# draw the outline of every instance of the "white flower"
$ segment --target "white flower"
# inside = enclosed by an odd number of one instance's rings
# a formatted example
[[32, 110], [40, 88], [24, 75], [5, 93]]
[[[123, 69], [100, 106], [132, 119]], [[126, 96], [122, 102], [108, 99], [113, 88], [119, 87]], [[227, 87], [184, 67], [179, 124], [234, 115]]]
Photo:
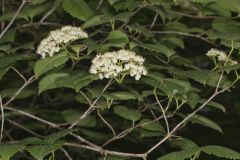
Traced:
[[50, 37], [58, 44], [65, 44], [71, 41], [73, 41], [79, 39], [86, 38], [88, 37], [87, 33], [83, 31], [80, 27], [65, 26], [61, 28], [61, 29], [53, 31], [50, 32]]
[[228, 57], [225, 52], [215, 49], [212, 49], [208, 51], [206, 55], [211, 58], [212, 58], [216, 59], [215, 58], [220, 62], [225, 63], [225, 61], [227, 65], [233, 65], [238, 64], [238, 62], [233, 60], [229, 58]]
[[60, 51], [60, 48], [61, 44], [65, 44], [75, 40], [80, 39], [86, 38], [88, 37], [87, 33], [83, 31], [80, 27], [66, 26], [65, 26], [61, 28], [50, 32], [50, 34], [40, 42], [40, 44], [38, 47], [36, 52], [42, 56], [42, 58], [45, 58], [47, 56], [53, 56], [55, 52], [56, 53]]
[[120, 50], [116, 52], [108, 52], [104, 54], [99, 54], [92, 60], [92, 64], [90, 70], [88, 71], [92, 74], [98, 74], [100, 78], [100, 79], [105, 78], [115, 78], [119, 76], [124, 76], [128, 74], [138, 80], [140, 79], [142, 75], [147, 75], [147, 71], [145, 67], [143, 66], [144, 58], [136, 54], [135, 52], [126, 50]]
[[227, 56], [225, 52], [215, 49], [212, 49], [208, 51], [206, 55], [211, 58], [217, 58], [217, 60], [221, 62], [225, 62], [227, 60]]

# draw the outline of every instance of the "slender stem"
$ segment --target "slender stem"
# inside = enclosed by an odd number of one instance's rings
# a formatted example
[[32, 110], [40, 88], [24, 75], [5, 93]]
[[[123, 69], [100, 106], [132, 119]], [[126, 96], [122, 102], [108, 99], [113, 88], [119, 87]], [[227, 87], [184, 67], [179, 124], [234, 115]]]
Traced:
[[113, 80], [114, 79], [110, 79], [109, 81], [102, 91], [94, 101], [89, 107], [78, 119], [78, 120], [73, 123], [69, 128], [70, 129], [77, 125], [81, 120], [85, 118], [94, 110], [95, 106], [95, 105], [103, 94], [111, 84]]
[[105, 120], [101, 114], [100, 113], [98, 108], [97, 113], [100, 118], [109, 128], [112, 132], [114, 138], [115, 136], [116, 138], [116, 133], [112, 126]]
[[167, 130], [168, 135], [169, 133], [169, 129], [170, 131], [169, 126], [168, 119], [167, 119], [165, 111], [159, 100], [156, 92], [156, 87], [153, 92], [154, 92], [154, 95], [157, 102], [160, 108], [162, 113], [163, 113], [163, 116], [166, 124]]
[[212, 42], [205, 38], [199, 35], [195, 34], [188, 33], [175, 31], [151, 31], [152, 33], [159, 34], [172, 34], [184, 36], [188, 37], [192, 37], [200, 39], [208, 43], [212, 44]]
[[0, 143], [3, 137], [4, 123], [4, 110], [2, 100], [1, 94], [0, 96], [0, 102], [1, 116], [1, 125], [0, 138]]
[[0, 40], [2, 38], [5, 33], [6, 33], [13, 23], [20, 12], [27, 2], [30, 2], [26, 0], [22, 0], [22, 2], [15, 14], [9, 23], [6, 27], [1, 33], [0, 36]]
[[155, 24], [158, 17], [158, 13], [156, 13], [154, 17], [153, 21], [150, 26], [149, 29], [150, 31], [152, 29]]
[[33, 76], [29, 78], [18, 90], [11, 99], [6, 102], [3, 106], [7, 106], [9, 104], [14, 100], [15, 100], [15, 99], [23, 90], [24, 89], [30, 84], [34, 81], [35, 77], [36, 76]]

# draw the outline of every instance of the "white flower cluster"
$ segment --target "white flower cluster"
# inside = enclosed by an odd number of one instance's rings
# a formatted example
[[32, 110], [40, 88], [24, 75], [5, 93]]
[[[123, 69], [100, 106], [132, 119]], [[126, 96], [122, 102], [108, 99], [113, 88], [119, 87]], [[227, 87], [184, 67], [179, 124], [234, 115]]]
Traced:
[[229, 58], [228, 60], [228, 57], [225, 52], [215, 49], [212, 48], [212, 49], [207, 52], [206, 55], [210, 58], [216, 59], [215, 58], [219, 61], [218, 62], [224, 63], [225, 62], [229, 65], [239, 64], [238, 63], [238, 62], [231, 59]]
[[79, 39], [87, 38], [88, 37], [87, 33], [83, 31], [80, 27], [66, 26], [65, 26], [61, 28], [50, 32], [49, 36], [43, 39], [38, 47], [36, 52], [42, 56], [42, 58], [45, 58], [48, 54], [48, 56], [52, 56], [55, 54], [53, 53], [59, 52], [60, 48], [61, 48], [61, 44], [65, 44], [72, 41]]
[[108, 52], [104, 54], [99, 54], [92, 60], [92, 64], [90, 70], [88, 71], [92, 74], [98, 74], [100, 78], [100, 79], [107, 78], [115, 78], [118, 76], [123, 76], [123, 77], [128, 74], [130, 74], [130, 76], [135, 77], [135, 80], [139, 80], [141, 77], [141, 75], [147, 75], [147, 71], [145, 67], [143, 65], [145, 59], [142, 56], [136, 55], [136, 53], [132, 51], [126, 50], [118, 50], [120, 51], [112, 52]]
[[225, 52], [215, 49], [212, 48], [212, 49], [208, 51], [206, 55], [211, 58], [217, 58], [217, 60], [221, 62], [225, 62], [227, 60], [227, 56]]

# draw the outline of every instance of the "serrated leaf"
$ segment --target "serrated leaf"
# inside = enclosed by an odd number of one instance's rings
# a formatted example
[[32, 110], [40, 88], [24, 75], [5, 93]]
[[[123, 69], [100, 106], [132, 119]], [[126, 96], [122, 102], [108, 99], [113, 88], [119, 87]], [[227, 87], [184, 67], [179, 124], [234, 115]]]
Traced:
[[206, 147], [202, 147], [201, 150], [203, 152], [207, 154], [212, 155], [219, 157], [231, 159], [238, 160], [240, 159], [240, 153], [225, 147], [219, 146], [204, 146]]
[[174, 152], [167, 154], [157, 159], [158, 160], [184, 160], [191, 157], [193, 155], [197, 153], [197, 151], [195, 152], [190, 151], [186, 150], [181, 150], [183, 151]]
[[63, 2], [63, 6], [64, 10], [74, 17], [75, 17], [83, 21], [85, 21], [92, 17], [94, 14], [93, 10], [91, 9], [85, 1], [86, 0], [64, 0]]
[[73, 89], [77, 92], [79, 92], [81, 88], [82, 88], [88, 85], [95, 80], [98, 79], [98, 76], [94, 75], [90, 75], [89, 73], [82, 72], [74, 75], [71, 75], [66, 77], [58, 78], [56, 81], [57, 87], [64, 87]]
[[203, 126], [211, 128], [220, 132], [220, 133], [224, 133], [223, 132], [220, 126], [213, 121], [203, 116], [195, 114], [190, 120], [192, 123], [195, 123], [203, 125]]
[[31, 3], [33, 5], [41, 4], [42, 3], [46, 1], [47, 0], [32, 0]]
[[[222, 104], [212, 101], [207, 104], [207, 105], [214, 108], [219, 109], [225, 113], [226, 113], [226, 109], [225, 108]], [[202, 104], [207, 101], [206, 100], [206, 99], [203, 99], [198, 102]]]
[[124, 48], [129, 41], [128, 37], [124, 32], [117, 30], [110, 32], [108, 38], [109, 43], [114, 46]]
[[142, 124], [141, 127], [147, 130], [154, 131], [158, 131], [164, 133], [165, 133], [165, 131], [161, 124], [157, 121], [155, 122], [151, 122], [151, 120], [149, 119], [142, 119], [140, 123]]
[[146, 130], [141, 130], [140, 133], [140, 137], [143, 138], [149, 138], [163, 136], [163, 133], [159, 132], [150, 131]]
[[60, 131], [52, 134], [46, 137], [46, 139], [45, 137], [43, 141], [49, 144], [54, 143], [58, 140], [73, 132], [75, 130], [71, 129], [66, 129], [61, 131]]
[[43, 158], [47, 156], [49, 154], [53, 152], [54, 152], [59, 149], [64, 145], [64, 141], [58, 141], [52, 144], [40, 145], [36, 145], [28, 147], [25, 149], [37, 160], [43, 160]]
[[190, 0], [191, 2], [204, 3], [216, 2], [218, 0]]
[[120, 92], [115, 92], [103, 95], [107, 98], [109, 98], [115, 100], [125, 100], [136, 99], [137, 98], [136, 95], [130, 92], [124, 91], [118, 91]]
[[173, 145], [177, 146], [178, 147], [183, 150], [191, 150], [195, 151], [199, 149], [199, 146], [191, 140], [184, 138], [177, 138], [175, 139], [174, 139], [171, 141]]
[[[65, 110], [61, 113], [65, 121], [69, 123], [73, 123], [76, 122], [83, 113], [77, 110], [71, 109], [67, 110]], [[78, 125], [77, 123], [78, 126], [87, 127], [92, 127], [96, 126], [97, 122], [95, 117], [89, 116], [79, 121]]]
[[140, 47], [156, 52], [161, 53], [167, 57], [168, 58], [169, 58], [175, 54], [175, 51], [171, 49], [164, 45], [160, 44], [139, 44]]
[[24, 146], [19, 144], [0, 144], [0, 156], [2, 159], [3, 160], [11, 160], [9, 159], [13, 156], [18, 152], [24, 149]]
[[137, 112], [136, 110], [130, 109], [124, 106], [115, 106], [114, 109], [114, 113], [123, 118], [128, 120], [135, 121], [139, 120], [141, 117], [142, 116], [141, 113]]
[[33, 58], [33, 56], [29, 55], [9, 55], [11, 56], [1, 57], [0, 62], [0, 69], [4, 69], [9, 66], [14, 64], [18, 61], [23, 60], [29, 60]]
[[39, 94], [47, 90], [57, 88], [56, 80], [61, 77], [65, 77], [69, 75], [70, 74], [64, 73], [54, 73], [49, 75], [48, 75], [42, 79], [39, 83], [39, 90], [38, 92]]
[[36, 78], [37, 78], [43, 74], [47, 72], [64, 64], [65, 64], [65, 63], [69, 58], [66, 53], [59, 53], [61, 54], [54, 55], [54, 56], [39, 60], [40, 61], [37, 61], [34, 67], [34, 71]]

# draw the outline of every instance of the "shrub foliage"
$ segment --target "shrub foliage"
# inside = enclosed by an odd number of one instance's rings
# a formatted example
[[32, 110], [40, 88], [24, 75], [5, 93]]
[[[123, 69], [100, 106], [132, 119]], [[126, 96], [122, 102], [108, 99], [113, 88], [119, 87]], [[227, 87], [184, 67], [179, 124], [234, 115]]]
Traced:
[[[225, 107], [214, 99], [220, 95], [231, 91], [239, 79], [238, 71], [240, 67], [238, 63], [240, 44], [240, 29], [239, 24], [240, 0], [90, 0], [25, 0], [19, 1], [3, 0], [1, 5], [2, 11], [0, 18], [1, 27], [0, 44], [0, 103], [1, 113], [0, 160], [6, 160], [35, 159], [39, 160], [48, 159], [85, 159], [130, 160], [134, 159], [181, 160], [187, 159], [196, 160], [205, 157], [218, 157], [232, 159], [240, 159], [240, 153], [228, 148], [208, 143], [208, 136], [205, 144], [196, 144], [189, 134], [191, 124], [203, 126], [201, 133], [193, 133], [199, 136], [204, 136], [205, 128], [211, 128], [217, 132], [224, 133], [223, 129], [211, 118], [211, 114], [220, 111], [226, 112]], [[36, 52], [37, 48], [43, 39], [54, 34], [53, 30], [59, 29], [64, 26], [73, 26], [80, 27], [87, 33], [88, 37], [57, 44], [61, 48], [52, 55], [41, 58]], [[102, 57], [93, 62], [96, 56], [102, 54], [112, 54], [120, 50], [125, 51], [133, 51], [140, 59], [134, 60], [127, 54], [123, 56], [114, 56], [104, 61]], [[92, 63], [106, 68], [89, 72]], [[65, 32], [56, 40], [64, 40], [74, 33]], [[55, 43], [56, 39], [45, 43], [53, 49], [50, 43]], [[115, 70], [108, 74], [110, 69]]]

